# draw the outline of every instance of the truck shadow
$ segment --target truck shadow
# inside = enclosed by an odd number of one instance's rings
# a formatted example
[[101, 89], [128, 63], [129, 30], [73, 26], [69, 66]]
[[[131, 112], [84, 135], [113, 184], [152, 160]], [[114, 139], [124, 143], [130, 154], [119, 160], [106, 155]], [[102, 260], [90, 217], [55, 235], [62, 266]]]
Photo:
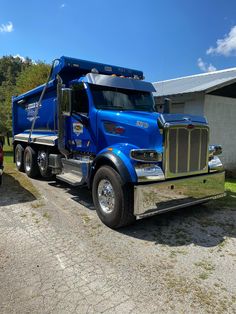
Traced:
[[163, 214], [154, 216], [143, 220], [137, 221], [135, 225], [121, 229], [118, 231], [128, 236], [152, 242], [173, 247], [179, 246], [194, 245], [206, 247], [219, 247], [219, 250], [225, 243], [227, 238], [236, 238], [236, 193], [229, 192], [227, 198], [230, 202], [230, 208], [223, 200], [217, 200], [201, 206], [194, 206]]
[[90, 210], [95, 210], [95, 208], [93, 204], [92, 195], [90, 191], [89, 191], [87, 187], [72, 187], [69, 185], [60, 181], [52, 181], [54, 182], [49, 182], [49, 185], [61, 189], [65, 190], [71, 195], [71, 199], [83, 206], [84, 206]]
[[36, 200], [36, 198], [33, 193], [32, 193], [28, 190], [17, 180], [11, 174], [5, 173], [4, 172], [2, 180], [3, 179], [2, 187], [1, 185], [0, 190], [0, 206], [4, 206], [17, 204], [26, 202], [30, 202]]

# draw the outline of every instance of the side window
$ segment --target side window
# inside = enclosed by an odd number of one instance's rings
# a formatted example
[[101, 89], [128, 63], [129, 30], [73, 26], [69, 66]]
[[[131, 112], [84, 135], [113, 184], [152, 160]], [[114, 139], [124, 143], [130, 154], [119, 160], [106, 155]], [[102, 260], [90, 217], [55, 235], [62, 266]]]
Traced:
[[73, 86], [72, 99], [72, 110], [73, 112], [84, 113], [88, 113], [89, 111], [89, 106], [88, 97], [85, 89], [83, 83], [81, 83]]

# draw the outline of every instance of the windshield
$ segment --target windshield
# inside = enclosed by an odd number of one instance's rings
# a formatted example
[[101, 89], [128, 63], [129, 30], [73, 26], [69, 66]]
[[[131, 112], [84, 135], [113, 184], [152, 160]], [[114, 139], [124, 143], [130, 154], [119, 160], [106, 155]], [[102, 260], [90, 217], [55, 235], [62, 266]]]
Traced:
[[149, 92], [140, 91], [136, 90], [123, 89], [111, 87], [89, 84], [92, 94], [94, 103], [96, 108], [106, 110], [128, 110], [143, 111], [154, 112], [154, 102], [152, 94]]

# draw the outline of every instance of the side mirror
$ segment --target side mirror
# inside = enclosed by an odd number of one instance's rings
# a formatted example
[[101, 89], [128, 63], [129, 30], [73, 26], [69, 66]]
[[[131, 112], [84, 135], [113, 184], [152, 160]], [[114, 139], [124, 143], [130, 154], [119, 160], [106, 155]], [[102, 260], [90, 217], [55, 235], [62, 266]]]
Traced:
[[170, 110], [172, 102], [170, 98], [165, 98], [164, 101], [164, 108], [163, 113], [165, 114], [169, 114], [170, 112]]
[[60, 99], [61, 103], [61, 111], [62, 115], [66, 116], [70, 116], [71, 115], [72, 107], [72, 89], [68, 88], [61, 88], [61, 95]]
[[222, 154], [222, 146], [220, 145], [209, 145], [209, 156], [214, 156]]

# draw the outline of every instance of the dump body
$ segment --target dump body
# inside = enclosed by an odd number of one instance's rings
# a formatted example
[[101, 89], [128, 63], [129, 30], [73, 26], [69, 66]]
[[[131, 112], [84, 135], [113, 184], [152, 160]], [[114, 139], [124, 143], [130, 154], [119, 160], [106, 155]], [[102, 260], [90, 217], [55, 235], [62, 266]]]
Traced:
[[[108, 225], [112, 227], [123, 225], [131, 201], [133, 207], [129, 216], [140, 218], [153, 214], [206, 201], [224, 195], [224, 174], [223, 167], [214, 149], [209, 151], [209, 128], [205, 117], [182, 114], [165, 114], [156, 112], [152, 94], [155, 90], [151, 83], [143, 81], [143, 73], [140, 71], [76, 59], [62, 57], [55, 62], [48, 83], [13, 99], [13, 132], [18, 164], [22, 166], [26, 154], [33, 160], [32, 149], [37, 157], [34, 164], [27, 163], [26, 170], [39, 167], [41, 174], [52, 172], [57, 178], [75, 186], [86, 184], [93, 190], [93, 198], [100, 218]], [[122, 201], [118, 199], [123, 192], [115, 190], [125, 188], [131, 199], [124, 207], [126, 195]], [[41, 103], [37, 102], [46, 87], [45, 94]], [[217, 186], [213, 186], [213, 181], [217, 181]]]

